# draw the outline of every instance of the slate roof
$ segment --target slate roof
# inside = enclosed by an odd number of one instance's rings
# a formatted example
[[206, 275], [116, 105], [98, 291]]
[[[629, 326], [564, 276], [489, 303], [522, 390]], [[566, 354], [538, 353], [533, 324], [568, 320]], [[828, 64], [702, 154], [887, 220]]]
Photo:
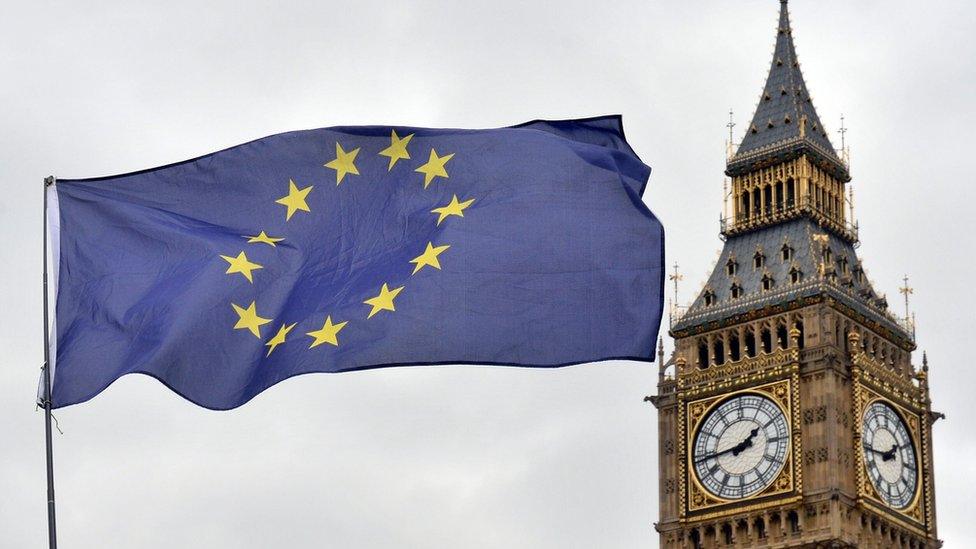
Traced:
[[814, 107], [797, 58], [786, 0], [782, 0], [775, 50], [765, 85], [750, 126], [748, 127], [737, 151], [729, 163], [729, 171], [736, 171], [736, 167], [751, 165], [760, 160], [762, 156], [777, 156], [790, 149], [807, 149], [842, 172], [841, 178], [846, 181], [846, 170], [835, 151]]
[[[888, 310], [886, 299], [874, 291], [855, 252], [856, 238], [846, 238], [818, 224], [809, 212], [801, 212], [800, 216], [738, 234], [729, 235], [718, 261], [703, 290], [671, 328], [672, 335], [684, 335], [715, 321], [732, 320], [739, 315], [773, 305], [785, 304], [804, 297], [828, 296], [872, 322], [909, 341], [914, 337]], [[782, 0], [775, 52], [763, 93], [751, 126], [727, 168], [727, 174], [744, 173], [802, 154], [810, 155], [817, 164], [832, 171], [844, 182], [851, 180], [847, 170], [836, 154], [813, 106], [796, 57], [786, 0]], [[765, 256], [762, 265], [757, 268], [754, 263], [757, 252]], [[729, 275], [728, 264], [730, 260], [737, 264], [734, 274]], [[799, 281], [793, 282], [791, 273], [795, 270], [802, 275]], [[783, 246], [791, 248], [790, 259], [784, 259]], [[741, 295], [733, 298], [733, 285], [741, 291]], [[829, 249], [829, 262], [824, 259], [823, 248]], [[770, 287], [764, 288], [764, 278], [770, 280]], [[802, 130], [800, 122], [804, 116], [806, 121]]]
[[[684, 314], [672, 327], [672, 333], [771, 305], [786, 303], [802, 297], [827, 294], [868, 318], [911, 340], [910, 335], [887, 310], [885, 298], [877, 294], [870, 283], [851, 243], [820, 228], [816, 222], [804, 216], [757, 231], [731, 237], [726, 242], [719, 259], [703, 290]], [[821, 269], [822, 245], [830, 250], [830, 262], [824, 262]], [[796, 283], [791, 282], [791, 272], [795, 268], [803, 277]], [[758, 252], [764, 256], [762, 267], [755, 267], [755, 257]], [[730, 259], [737, 264], [734, 275], [729, 276], [728, 265]], [[783, 246], [791, 247], [790, 260], [783, 260]], [[743, 293], [737, 298], [732, 297], [732, 285], [737, 285]], [[763, 277], [773, 280], [769, 290], [763, 288]], [[706, 292], [714, 295], [714, 303], [706, 305]], [[814, 235], [826, 235], [826, 244], [818, 242]], [[847, 263], [846, 273], [841, 265]], [[856, 276], [859, 269], [863, 275]]]

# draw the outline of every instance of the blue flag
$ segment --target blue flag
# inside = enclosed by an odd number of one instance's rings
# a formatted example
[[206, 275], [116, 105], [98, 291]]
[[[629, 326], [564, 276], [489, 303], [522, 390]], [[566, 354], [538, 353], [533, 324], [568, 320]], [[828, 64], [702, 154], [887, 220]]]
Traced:
[[53, 358], [52, 406], [62, 407], [91, 399], [123, 374], [140, 373], [153, 376], [190, 401], [213, 410], [235, 408], [281, 380], [309, 372], [339, 372], [389, 366], [466, 363], [550, 367], [615, 358], [651, 361], [661, 317], [663, 284], [663, 229], [640, 199], [650, 172], [626, 142], [619, 116], [530, 124], [489, 130], [426, 129], [403, 127], [340, 127], [280, 134], [173, 165], [112, 177], [58, 181], [47, 190], [56, 289]]

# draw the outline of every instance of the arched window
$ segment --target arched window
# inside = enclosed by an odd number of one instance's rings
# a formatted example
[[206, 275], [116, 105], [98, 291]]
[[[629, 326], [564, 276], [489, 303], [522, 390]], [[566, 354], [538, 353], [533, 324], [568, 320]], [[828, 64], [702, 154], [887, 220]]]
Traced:
[[748, 192], [741, 194], [741, 210], [740, 215], [741, 219], [748, 219], [750, 215], [750, 202], [749, 193]]
[[800, 532], [799, 517], [796, 511], [790, 511], [787, 515], [787, 520], [791, 534], [796, 534]]
[[737, 333], [732, 333], [729, 337], [728, 354], [729, 352], [729, 360], [733, 362], [741, 360], [741, 347], [739, 339]]
[[766, 185], [763, 190], [763, 195], [765, 202], [765, 208], [763, 213], [767, 215], [771, 213], [773, 205], [772, 188], [770, 185]]
[[785, 324], [780, 324], [777, 328], [776, 334], [777, 338], [778, 347], [781, 349], [786, 349], [788, 346], [788, 336], [787, 329]]
[[743, 294], [743, 290], [741, 286], [734, 282], [730, 290], [732, 300], [739, 299]]
[[805, 338], [803, 322], [802, 321], [798, 321], [795, 326], [799, 332], [798, 343], [798, 348], [803, 350], [804, 346], [804, 342]]
[[746, 356], [752, 358], [756, 356], [756, 340], [754, 332], [751, 330], [747, 330], [745, 337], [745, 348]]
[[786, 191], [786, 207], [791, 208], [795, 206], [795, 199], [796, 193], [795, 184], [794, 180], [791, 178], [787, 180]]
[[710, 364], [709, 355], [709, 351], [707, 343], [704, 339], [698, 341], [698, 366], [700, 369], [704, 369], [708, 368]]
[[760, 189], [757, 187], [752, 190], [753, 206], [754, 216], [758, 217], [762, 214], [761, 210], [761, 206]]
[[719, 339], [716, 339], [713, 344], [714, 358], [714, 364], [721, 365], [725, 363], [725, 348], [723, 340]]
[[733, 542], [733, 533], [731, 525], [728, 523], [723, 524], [721, 529], [724, 539], [726, 545], [731, 545]]
[[755, 533], [758, 539], [766, 539], [766, 533], [765, 520], [761, 517], [757, 517], [754, 522], [753, 527]]
[[762, 348], [763, 352], [768, 354], [772, 352], [772, 334], [768, 328], [763, 328], [761, 332], [761, 338]]
[[706, 290], [703, 294], [703, 301], [705, 306], [708, 307], [713, 306], [716, 302], [716, 297], [715, 293], [711, 290]]
[[784, 207], [784, 192], [783, 181], [776, 182], [775, 191], [775, 202], [777, 211], [782, 211]]
[[735, 276], [737, 269], [738, 264], [733, 257], [730, 257], [726, 263], [727, 273], [729, 277]]

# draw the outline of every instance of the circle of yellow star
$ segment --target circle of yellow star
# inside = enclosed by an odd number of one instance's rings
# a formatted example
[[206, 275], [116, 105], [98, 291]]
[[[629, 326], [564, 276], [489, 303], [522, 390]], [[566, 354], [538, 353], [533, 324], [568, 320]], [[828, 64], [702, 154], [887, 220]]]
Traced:
[[327, 343], [337, 347], [339, 346], [337, 335], [345, 326], [348, 322], [341, 322], [337, 324], [333, 324], [330, 316], [328, 316], [323, 326], [320, 330], [309, 332], [305, 335], [311, 336], [313, 341], [309, 348], [313, 348], [324, 343]]
[[354, 163], [355, 159], [361, 148], [357, 148], [348, 152], [344, 151], [340, 144], [336, 141], [336, 153], [337, 157], [323, 166], [336, 170], [336, 176], [337, 186], [341, 183], [344, 177], [348, 174], [360, 175]]
[[371, 305], [372, 308], [367, 317], [367, 319], [372, 317], [378, 312], [382, 310], [395, 311], [393, 299], [403, 290], [403, 286], [390, 290], [385, 282], [378, 295], [364, 301], [365, 304]]
[[247, 235], [243, 236], [243, 238], [247, 238], [249, 243], [264, 243], [276, 248], [276, 243], [284, 240], [284, 238], [272, 237], [268, 236], [265, 231], [261, 231], [259, 235], [255, 236]]
[[436, 225], [440, 225], [443, 220], [452, 215], [464, 217], [463, 211], [475, 201], [475, 199], [470, 199], [463, 202], [459, 201], [457, 196], [453, 195], [451, 202], [447, 205], [433, 209], [431, 212], [439, 214]]
[[454, 153], [448, 154], [444, 156], [438, 156], [435, 150], [432, 147], [428, 162], [415, 169], [415, 171], [425, 174], [424, 185], [425, 190], [435, 177], [440, 177], [449, 178], [448, 174], [445, 168], [446, 163], [454, 156]]
[[296, 323], [288, 325], [283, 323], [276, 334], [264, 345], [270, 347], [266, 356], [268, 358], [277, 346], [285, 342], [287, 334], [298, 324]]
[[256, 313], [256, 305], [253, 300], [250, 305], [245, 309], [233, 303], [230, 303], [239, 317], [239, 321], [235, 324], [234, 329], [248, 329], [255, 337], [260, 338], [260, 326], [269, 323], [273, 319], [263, 318]]
[[412, 274], [415, 274], [425, 266], [430, 266], [439, 270], [442, 268], [437, 257], [451, 246], [447, 245], [434, 247], [431, 242], [428, 242], [425, 252], [419, 256], [411, 260], [410, 263], [416, 264], [415, 268]]
[[223, 255], [219, 256], [230, 264], [225, 274], [241, 273], [250, 283], [253, 283], [252, 271], [263, 268], [262, 265], [250, 262], [246, 256], [244, 251], [241, 251], [237, 257], [233, 257]]
[[389, 161], [388, 171], [391, 171], [398, 160], [403, 159], [411, 159], [407, 150], [407, 145], [414, 135], [412, 134], [399, 138], [395, 130], [391, 130], [391, 145], [377, 154], [388, 157]]
[[296, 211], [300, 211], [311, 212], [306, 202], [306, 198], [314, 186], [309, 186], [302, 189], [298, 189], [293, 180], [289, 180], [289, 194], [275, 201], [275, 202], [283, 205], [287, 207], [286, 218], [287, 222]]

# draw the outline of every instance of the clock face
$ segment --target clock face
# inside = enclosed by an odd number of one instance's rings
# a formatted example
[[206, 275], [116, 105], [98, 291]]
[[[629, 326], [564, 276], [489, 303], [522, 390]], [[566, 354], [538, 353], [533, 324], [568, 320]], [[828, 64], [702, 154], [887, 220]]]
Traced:
[[749, 393], [732, 397], [718, 405], [703, 419], [695, 436], [692, 455], [694, 469], [701, 485], [715, 496], [725, 499], [742, 499], [756, 494], [771, 484], [785, 464], [790, 443], [789, 428], [786, 416], [778, 405], [767, 397]]
[[892, 407], [877, 400], [869, 406], [864, 413], [862, 438], [865, 464], [869, 478], [883, 501], [892, 507], [899, 509], [907, 507], [914, 498], [918, 481], [918, 471], [915, 448], [906, 424]]

